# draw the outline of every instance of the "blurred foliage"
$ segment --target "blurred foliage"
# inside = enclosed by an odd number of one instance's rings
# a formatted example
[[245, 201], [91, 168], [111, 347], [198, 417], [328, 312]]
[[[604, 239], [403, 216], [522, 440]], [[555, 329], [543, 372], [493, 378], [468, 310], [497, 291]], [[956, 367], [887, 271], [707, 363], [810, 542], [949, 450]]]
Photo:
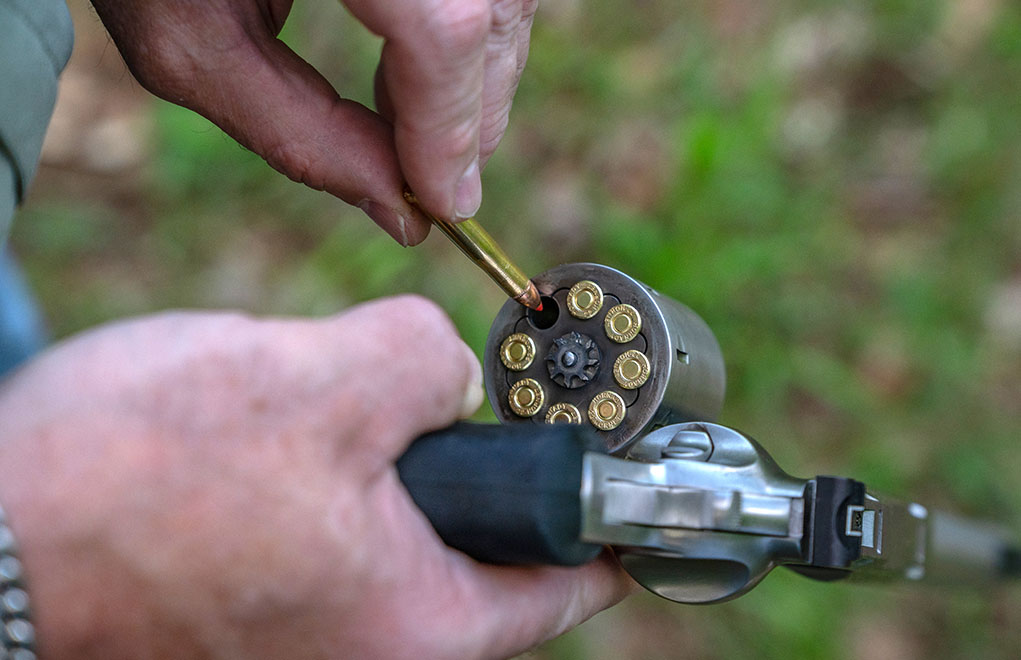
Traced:
[[[793, 474], [847, 473], [881, 490], [1021, 526], [1021, 129], [1021, 7], [1002, 0], [836, 3], [823, 0], [773, 3], [545, 0], [536, 21], [530, 58], [506, 138], [485, 172], [482, 221], [529, 273], [579, 259], [616, 266], [697, 310], [716, 332], [728, 361], [729, 389], [723, 420], [755, 434]], [[289, 182], [189, 111], [146, 99], [149, 151], [138, 168], [111, 173], [45, 167], [13, 237], [59, 337], [112, 318], [175, 306], [235, 307], [271, 314], [324, 314], [372, 297], [413, 290], [440, 302], [479, 353], [503, 296], [438, 234], [416, 249], [402, 249], [343, 203]], [[989, 595], [819, 584], [778, 571], [742, 600], [708, 609], [676, 606], [639, 596], [531, 654], [538, 658], [698, 658], [1016, 657], [1021, 651], [1021, 593]], [[347, 95], [371, 105], [371, 78], [380, 45], [337, 6], [297, 5], [283, 37]], [[85, 17], [78, 31], [96, 33], [95, 21]]]

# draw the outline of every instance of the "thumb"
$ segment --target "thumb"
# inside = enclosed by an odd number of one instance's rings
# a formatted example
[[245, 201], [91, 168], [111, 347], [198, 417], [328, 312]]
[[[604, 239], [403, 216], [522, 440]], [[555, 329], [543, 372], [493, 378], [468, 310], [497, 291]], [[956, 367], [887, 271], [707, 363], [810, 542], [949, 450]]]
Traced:
[[403, 246], [413, 245], [422, 241], [428, 233], [429, 221], [403, 199], [404, 177], [398, 164], [390, 125], [378, 115], [358, 103], [341, 98], [321, 75], [280, 41], [273, 39], [260, 48], [245, 48], [238, 54], [240, 66], [215, 70], [208, 84], [214, 91], [195, 99], [196, 110], [211, 120], [242, 144], [259, 154], [273, 167], [290, 178], [318, 190], [324, 190], [359, 208]]

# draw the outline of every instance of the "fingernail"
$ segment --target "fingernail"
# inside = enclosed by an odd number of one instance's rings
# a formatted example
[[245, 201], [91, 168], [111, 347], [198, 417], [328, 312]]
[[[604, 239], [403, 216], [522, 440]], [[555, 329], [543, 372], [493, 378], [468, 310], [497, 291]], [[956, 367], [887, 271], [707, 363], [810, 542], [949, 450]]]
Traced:
[[409, 245], [406, 226], [406, 220], [395, 210], [373, 200], [366, 199], [356, 205], [378, 225], [404, 247]]
[[470, 376], [468, 385], [466, 387], [462, 404], [460, 417], [463, 419], [469, 417], [476, 412], [482, 403], [484, 396], [484, 391], [482, 383], [482, 377], [481, 366], [477, 358], [466, 344], [465, 349], [470, 355], [470, 361], [472, 372]]
[[478, 158], [475, 158], [458, 181], [455, 192], [455, 214], [458, 220], [473, 217], [481, 206], [482, 192]]

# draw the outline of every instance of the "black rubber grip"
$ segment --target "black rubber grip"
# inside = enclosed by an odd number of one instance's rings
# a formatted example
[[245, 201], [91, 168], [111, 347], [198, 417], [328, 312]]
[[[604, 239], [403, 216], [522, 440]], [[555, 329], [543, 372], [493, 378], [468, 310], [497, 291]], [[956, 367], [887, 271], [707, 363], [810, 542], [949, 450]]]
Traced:
[[478, 560], [489, 563], [579, 565], [595, 558], [601, 547], [580, 541], [582, 464], [584, 451], [597, 450], [599, 443], [581, 427], [570, 425], [497, 425], [458, 423], [452, 427], [420, 437], [397, 462], [398, 473], [416, 504], [424, 512], [444, 542]]

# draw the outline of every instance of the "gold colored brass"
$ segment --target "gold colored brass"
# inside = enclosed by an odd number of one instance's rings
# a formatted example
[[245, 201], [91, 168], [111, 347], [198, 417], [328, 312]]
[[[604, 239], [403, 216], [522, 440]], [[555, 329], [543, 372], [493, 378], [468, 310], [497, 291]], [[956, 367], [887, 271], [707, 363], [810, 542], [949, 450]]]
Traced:
[[603, 306], [603, 293], [598, 284], [587, 280], [582, 280], [573, 285], [567, 295], [567, 306], [571, 315], [580, 319], [589, 319], [596, 315]]
[[598, 394], [591, 400], [588, 410], [588, 416], [591, 423], [597, 428], [604, 431], [611, 431], [620, 425], [626, 415], [626, 404], [620, 395], [611, 391], [605, 391]]
[[535, 344], [531, 337], [523, 333], [515, 333], [505, 338], [500, 347], [500, 358], [505, 367], [513, 371], [521, 371], [527, 368], [532, 364], [536, 350]]
[[635, 350], [627, 350], [615, 360], [613, 367], [613, 375], [618, 385], [625, 389], [636, 389], [645, 384], [651, 373], [651, 367], [648, 357], [639, 351]]
[[436, 226], [470, 259], [477, 265], [512, 298], [524, 306], [535, 309], [541, 305], [540, 296], [535, 286], [510, 259], [487, 232], [472, 218], [455, 223], [437, 218], [425, 212], [419, 204], [416, 196], [409, 190], [405, 190], [403, 194], [406, 201], [414, 206]]
[[604, 320], [604, 328], [607, 335], [610, 339], [618, 343], [627, 343], [634, 339], [641, 330], [642, 322], [639, 312], [632, 306], [625, 304], [621, 304], [613, 307], [608, 311]]
[[560, 402], [552, 405], [548, 408], [545, 418], [546, 423], [551, 424], [563, 423], [574, 424], [583, 424], [582, 416], [577, 407], [569, 403]]
[[545, 399], [545, 394], [543, 388], [535, 379], [526, 378], [516, 382], [511, 386], [508, 396], [510, 407], [515, 414], [521, 417], [530, 417], [536, 414], [543, 404]]

